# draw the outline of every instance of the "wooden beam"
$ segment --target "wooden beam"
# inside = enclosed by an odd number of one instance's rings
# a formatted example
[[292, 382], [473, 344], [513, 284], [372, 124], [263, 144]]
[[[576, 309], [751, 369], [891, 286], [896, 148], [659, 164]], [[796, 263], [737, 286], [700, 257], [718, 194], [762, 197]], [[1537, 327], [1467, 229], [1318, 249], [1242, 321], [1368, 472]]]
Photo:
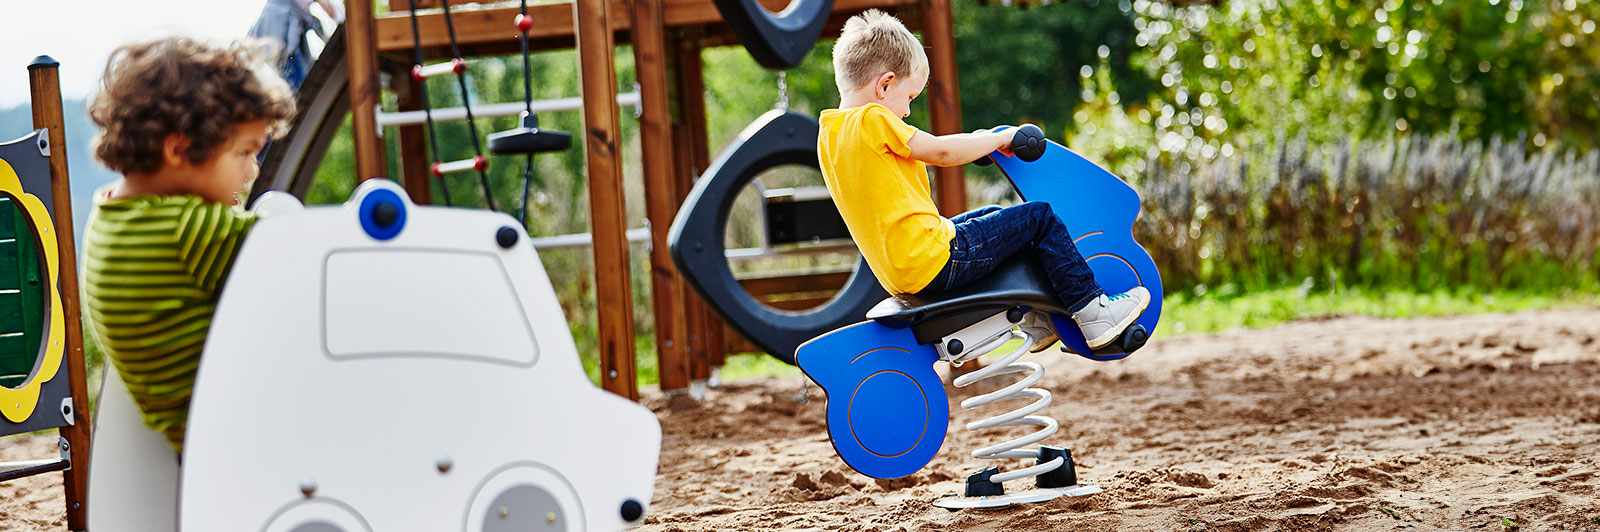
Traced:
[[388, 11], [404, 11], [411, 8], [413, 5], [417, 8], [439, 8], [441, 5], [441, 0], [387, 0]]
[[[930, 72], [927, 103], [932, 134], [942, 135], [962, 132], [958, 75], [950, 0], [920, 0], [921, 5], [923, 41], [930, 51], [929, 56]], [[935, 201], [942, 214], [948, 218], [965, 212], [967, 200], [965, 185], [964, 166], [936, 167], [934, 181]]]
[[373, 29], [373, 6], [371, 1], [356, 1], [349, 4], [345, 25], [349, 79], [350, 108], [352, 112], [352, 119], [357, 178], [363, 180], [385, 176], [387, 172], [384, 147], [376, 123], [376, 110], [380, 100], [381, 87], [379, 82], [377, 59]]
[[[516, 3], [503, 3], [471, 10], [452, 10], [459, 44], [464, 47], [464, 56], [517, 52], [520, 46], [513, 19], [521, 11]], [[572, 48], [574, 20], [570, 2], [529, 5], [528, 10], [534, 24], [529, 33], [531, 50]], [[700, 26], [708, 36], [732, 36], [730, 30], [711, 0], [661, 0], [663, 26], [673, 30]], [[379, 52], [409, 51], [413, 45], [409, 11], [394, 11], [377, 16], [375, 29]], [[418, 10], [418, 28], [423, 48], [430, 50], [449, 47], [449, 38], [441, 10]], [[873, 8], [887, 9], [918, 4], [918, 0], [835, 0], [834, 13], [851, 14]], [[628, 13], [628, 0], [606, 0], [606, 9], [612, 13]], [[633, 23], [626, 17], [618, 17], [610, 27], [615, 32], [628, 33]], [[788, 0], [761, 0], [770, 9], [781, 10]], [[823, 36], [836, 35], [842, 23], [830, 23]], [[615, 35], [616, 40], [628, 42], [628, 35]]]
[[51, 191], [53, 198], [53, 225], [57, 243], [58, 257], [57, 270], [65, 330], [63, 355], [65, 360], [69, 391], [74, 407], [72, 414], [73, 423], [60, 429], [61, 438], [66, 440], [63, 449], [71, 454], [71, 468], [63, 471], [65, 499], [69, 530], [86, 530], [85, 505], [91, 443], [90, 418], [83, 413], [89, 408], [82, 340], [78, 278], [67, 154], [59, 80], [58, 63], [46, 56], [39, 56], [28, 66], [33, 125], [47, 130], [50, 147]]
[[[709, 165], [704, 97], [703, 64], [696, 30], [680, 30], [675, 32], [670, 53], [674, 54], [677, 74], [673, 90], [675, 108], [673, 136], [677, 166], [674, 176], [677, 203], [681, 204], [694, 186], [696, 180]], [[714, 341], [719, 341], [720, 335], [714, 331], [722, 326], [702, 298], [691, 291], [686, 291], [681, 308], [686, 320], [686, 337], [690, 345], [689, 370], [691, 380], [704, 380], [709, 378]]]
[[[399, 139], [398, 156], [403, 184], [413, 202], [424, 205], [431, 203], [431, 187], [434, 179], [429, 168], [428, 147], [425, 126], [421, 124], [398, 126]], [[412, 111], [424, 109], [425, 104], [421, 95], [420, 84], [408, 75], [391, 74], [391, 90], [396, 93], [398, 110], [403, 111]]]
[[641, 97], [639, 122], [647, 215], [651, 229], [650, 269], [660, 388], [664, 391], [683, 390], [690, 386], [689, 345], [685, 342], [684, 319], [680, 311], [685, 287], [671, 258], [668, 235], [679, 204], [673, 177], [672, 117], [669, 101], [669, 78], [661, 0], [632, 0], [633, 51]]
[[835, 291], [843, 287], [853, 273], [853, 270], [831, 271], [795, 275], [785, 274], [754, 276], [738, 280], [739, 284], [749, 293], [756, 296], [810, 292]]
[[626, 221], [625, 196], [622, 183], [619, 108], [616, 102], [617, 84], [610, 2], [584, 1], [573, 4], [583, 100], [584, 134], [595, 273], [596, 302], [598, 307], [601, 381], [606, 390], [636, 401], [638, 397], [634, 352], [632, 304], [628, 266], [628, 244], [625, 237]]

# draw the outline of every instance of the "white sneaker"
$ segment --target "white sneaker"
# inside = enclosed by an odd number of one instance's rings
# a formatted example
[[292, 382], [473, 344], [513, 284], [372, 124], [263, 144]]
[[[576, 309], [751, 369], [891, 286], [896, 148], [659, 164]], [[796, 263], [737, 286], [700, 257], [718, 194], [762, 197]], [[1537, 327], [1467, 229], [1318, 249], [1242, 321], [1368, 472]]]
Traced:
[[1073, 318], [1081, 329], [1090, 349], [1097, 349], [1106, 345], [1114, 340], [1142, 314], [1151, 299], [1148, 290], [1141, 286], [1120, 294], [1099, 296], [1082, 309], [1072, 314]]
[[1059, 337], [1048, 314], [1037, 311], [1026, 313], [1018, 327], [1034, 341], [1030, 347], [1030, 352], [1040, 352], [1054, 345], [1059, 341]]

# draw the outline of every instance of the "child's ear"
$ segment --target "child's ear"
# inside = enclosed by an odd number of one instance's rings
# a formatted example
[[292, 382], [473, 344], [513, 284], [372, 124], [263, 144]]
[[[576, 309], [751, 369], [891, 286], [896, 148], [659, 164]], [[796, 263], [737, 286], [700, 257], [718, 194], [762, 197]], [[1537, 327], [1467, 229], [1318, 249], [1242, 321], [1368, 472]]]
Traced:
[[161, 152], [163, 165], [167, 167], [182, 167], [190, 162], [186, 154], [190, 144], [190, 140], [187, 136], [177, 133], [171, 133], [164, 138]]
[[895, 80], [895, 75], [893, 71], [889, 71], [880, 75], [875, 82], [874, 88], [876, 98], [881, 99], [887, 97], [889, 91], [893, 81]]

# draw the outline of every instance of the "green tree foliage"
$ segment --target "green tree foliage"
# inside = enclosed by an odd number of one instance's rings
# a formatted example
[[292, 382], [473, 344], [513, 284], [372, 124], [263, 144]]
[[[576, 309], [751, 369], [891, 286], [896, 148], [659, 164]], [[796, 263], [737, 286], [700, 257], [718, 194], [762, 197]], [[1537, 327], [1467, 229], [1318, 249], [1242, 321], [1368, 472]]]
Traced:
[[[1265, 134], [1309, 135], [1313, 140], [1330, 140], [1352, 135], [1379, 139], [1393, 132], [1447, 133], [1464, 139], [1484, 141], [1526, 134], [1535, 148], [1553, 139], [1576, 148], [1595, 147], [1600, 107], [1600, 40], [1594, 33], [1600, 4], [1574, 1], [1473, 0], [1369, 1], [1331, 0], [1281, 1], [1232, 1], [1219, 6], [1175, 7], [1143, 0], [1128, 3], [1147, 71], [1160, 82], [1157, 118], [1185, 112], [1225, 127], [1194, 130], [1202, 138], [1261, 140]], [[1177, 129], [1170, 125], [1157, 128], [1165, 133]]]
[[1143, 103], [1154, 81], [1132, 61], [1141, 50], [1135, 43], [1134, 17], [1111, 0], [1086, 0], [1031, 7], [1014, 8], [968, 2], [953, 2], [963, 122], [971, 129], [1033, 121], [1053, 133], [1070, 127], [1084, 89], [1084, 68], [1108, 67], [1121, 100], [1129, 105]]

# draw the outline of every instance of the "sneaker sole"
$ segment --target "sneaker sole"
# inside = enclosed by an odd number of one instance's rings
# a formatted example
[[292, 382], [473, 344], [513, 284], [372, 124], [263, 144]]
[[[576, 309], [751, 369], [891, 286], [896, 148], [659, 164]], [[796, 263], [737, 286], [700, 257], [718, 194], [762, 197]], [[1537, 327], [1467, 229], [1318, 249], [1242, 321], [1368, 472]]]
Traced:
[[1088, 346], [1091, 350], [1098, 349], [1110, 343], [1123, 333], [1133, 322], [1137, 320], [1148, 307], [1149, 299], [1145, 299], [1135, 312], [1131, 313], [1126, 317], [1115, 327], [1110, 329], [1103, 335], [1092, 340], [1086, 342]]

